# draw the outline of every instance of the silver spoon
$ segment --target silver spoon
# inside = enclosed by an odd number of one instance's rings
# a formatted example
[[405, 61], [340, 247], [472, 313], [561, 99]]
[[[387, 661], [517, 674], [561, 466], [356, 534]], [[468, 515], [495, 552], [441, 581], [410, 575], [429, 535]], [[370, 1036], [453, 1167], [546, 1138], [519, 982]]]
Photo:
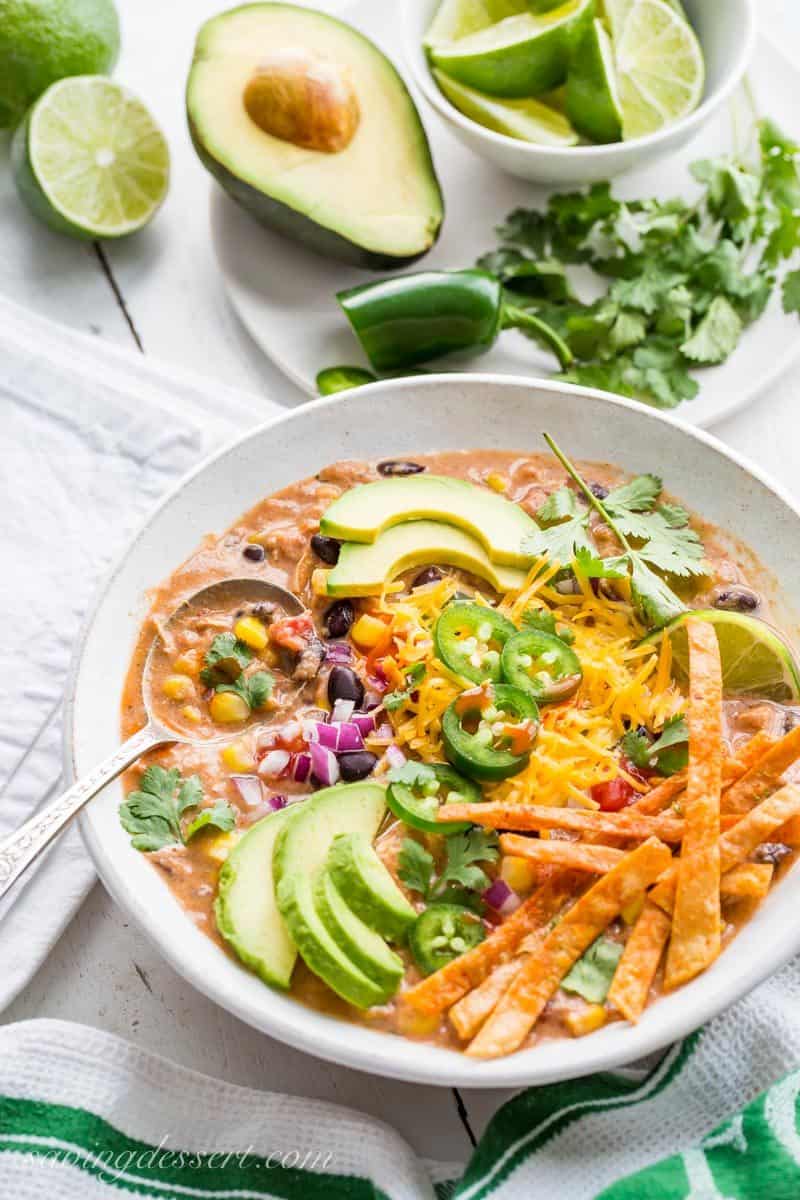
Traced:
[[[0, 840], [0, 900], [28, 867], [98, 792], [141, 756], [157, 746], [176, 743], [197, 744], [202, 740], [183, 735], [163, 725], [153, 713], [150, 675], [155, 653], [163, 640], [157, 634], [148, 652], [143, 672], [143, 698], [148, 719], [145, 726], [122, 744], [117, 750], [65, 792], [38, 811], [15, 831]], [[165, 631], [192, 606], [217, 602], [274, 602], [288, 615], [299, 615], [306, 608], [293, 593], [273, 583], [251, 578], [223, 580], [200, 590], [182, 602], [166, 623]], [[201, 741], [207, 746], [209, 738]]]

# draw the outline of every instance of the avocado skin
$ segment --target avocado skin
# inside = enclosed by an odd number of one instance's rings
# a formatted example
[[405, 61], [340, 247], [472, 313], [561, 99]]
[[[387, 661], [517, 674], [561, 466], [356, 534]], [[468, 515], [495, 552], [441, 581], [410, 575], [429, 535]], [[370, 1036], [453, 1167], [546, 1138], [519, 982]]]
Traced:
[[[413, 255], [398, 255], [371, 250], [352, 241], [343, 233], [319, 224], [300, 211], [274, 198], [238, 177], [208, 151], [201, 132], [191, 114], [188, 95], [192, 71], [188, 74], [186, 103], [187, 119], [191, 141], [203, 165], [233, 199], [262, 225], [301, 244], [324, 257], [335, 259], [366, 270], [383, 271], [413, 264], [425, 256], [437, 242], [445, 216], [444, 198], [433, 161], [427, 136], [414, 101], [400, 75], [391, 63], [398, 85], [408, 98], [409, 118], [413, 121], [419, 155], [418, 169], [429, 175], [437, 190], [440, 206], [439, 220], [429, 244]], [[202, 57], [198, 39], [192, 65]], [[210, 20], [238, 12], [239, 8], [235, 8]], [[366, 37], [352, 30], [353, 34], [368, 41]], [[328, 20], [337, 20], [328, 14], [324, 14]], [[240, 8], [257, 7], [243, 4]]]

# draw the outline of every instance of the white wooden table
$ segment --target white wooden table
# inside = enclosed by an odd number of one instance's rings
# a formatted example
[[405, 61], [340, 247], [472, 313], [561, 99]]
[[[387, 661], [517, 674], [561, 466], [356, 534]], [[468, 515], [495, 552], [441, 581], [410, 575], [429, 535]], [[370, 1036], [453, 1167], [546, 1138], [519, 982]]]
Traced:
[[[209, 183], [191, 148], [184, 121], [183, 90], [195, 32], [201, 20], [224, 6], [224, 0], [119, 0], [125, 45], [116, 75], [144, 98], [165, 128], [173, 155], [173, 184], [163, 211], [150, 229], [129, 242], [102, 248], [61, 238], [38, 225], [17, 204], [5, 162], [0, 162], [0, 288], [16, 301], [77, 328], [195, 370], [291, 406], [303, 399], [254, 346], [228, 305], [210, 245], [208, 219]], [[395, 1126], [421, 1154], [441, 1159], [462, 1160], [506, 1093], [453, 1091], [386, 1081], [316, 1060], [257, 1033], [223, 1012], [176, 976], [98, 885], [39, 975], [3, 1016], [4, 1021], [50, 1015], [104, 1028], [194, 1068], [237, 1083], [333, 1100], [375, 1114]], [[800, 379], [788, 378], [760, 403], [714, 430], [728, 443], [751, 457], [800, 495]], [[763, 25], [795, 59], [800, 59], [800, 7], [792, 0], [757, 0]]]

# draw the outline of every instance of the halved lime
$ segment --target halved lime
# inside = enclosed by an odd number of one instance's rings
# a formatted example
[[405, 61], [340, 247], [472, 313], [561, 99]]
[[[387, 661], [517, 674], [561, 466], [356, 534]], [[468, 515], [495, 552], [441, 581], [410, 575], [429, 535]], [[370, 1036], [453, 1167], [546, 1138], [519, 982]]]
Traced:
[[441, 42], [447, 43], [473, 34], [496, 22], [528, 10], [529, 6], [526, 0], [442, 0], [431, 24], [425, 36], [423, 44], [428, 47]]
[[556, 87], [565, 80], [572, 51], [591, 20], [595, 0], [569, 0], [555, 9], [539, 14], [528, 12], [506, 18], [479, 31], [450, 42], [438, 42], [429, 48], [434, 64], [458, 82], [491, 95], [512, 98], [532, 97]]
[[567, 119], [553, 108], [534, 99], [504, 100], [488, 96], [451, 79], [444, 73], [434, 68], [432, 73], [441, 91], [454, 106], [471, 119], [486, 127], [502, 134], [538, 144], [554, 146], [570, 146], [578, 143], [577, 135]]
[[702, 50], [695, 34], [688, 22], [667, 0], [606, 0], [612, 34], [625, 141], [647, 135], [686, 116], [698, 106], [703, 94], [705, 79], [705, 67]]
[[54, 229], [85, 239], [122, 237], [143, 227], [153, 216], [167, 193], [169, 178], [169, 153], [166, 140], [145, 106], [127, 89], [101, 76], [77, 76], [61, 80], [50, 87], [34, 105], [15, 134], [11, 149], [15, 180], [21, 198], [33, 212]]
[[688, 678], [688, 651], [685, 622], [690, 617], [710, 622], [714, 627], [719, 643], [723, 674], [723, 687], [726, 693], [765, 698], [781, 703], [796, 703], [800, 697], [800, 675], [792, 651], [777, 632], [765, 622], [743, 614], [718, 610], [697, 610], [682, 615], [665, 630], [649, 635], [646, 641], [656, 641], [664, 631], [671, 637], [674, 669], [680, 678]]
[[586, 31], [577, 47], [568, 73], [565, 102], [567, 114], [576, 130], [589, 140], [600, 143], [610, 143], [622, 140], [623, 121], [617, 85], [612, 43], [603, 21], [596, 19]]

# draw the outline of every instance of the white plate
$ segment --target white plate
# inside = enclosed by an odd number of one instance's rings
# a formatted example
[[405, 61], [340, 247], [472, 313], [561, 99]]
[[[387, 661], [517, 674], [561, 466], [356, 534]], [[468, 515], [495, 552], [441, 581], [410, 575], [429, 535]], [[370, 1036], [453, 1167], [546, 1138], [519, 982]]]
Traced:
[[[731, 530], [759, 551], [765, 570], [761, 586], [766, 587], [769, 573], [779, 575], [787, 596], [800, 596], [800, 513], [785, 495], [709, 436], [629, 402], [590, 391], [497, 376], [449, 375], [382, 383], [299, 408], [253, 432], [199, 468], [170, 494], [133, 541], [108, 582], [82, 641], [69, 691], [65, 728], [68, 772], [86, 773], [119, 743], [119, 707], [128, 658], [145, 605], [145, 593], [184, 560], [210, 530], [222, 532], [264, 495], [343, 457], [370, 458], [406, 456], [418, 451], [461, 447], [514, 448], [520, 453], [542, 449], [541, 431], [547, 428], [573, 457], [616, 462], [628, 471], [657, 470], [672, 492], [714, 523]], [[117, 783], [92, 803], [82, 818], [83, 833], [102, 880], [119, 904], [136, 920], [174, 968], [197, 988], [247, 1023], [309, 1053], [381, 1075], [441, 1085], [510, 1087], [549, 1082], [620, 1066], [682, 1037], [748, 991], [800, 950], [800, 924], [797, 920], [800, 867], [795, 867], [709, 971], [681, 990], [653, 1005], [635, 1028], [618, 1022], [588, 1037], [545, 1043], [499, 1061], [477, 1062], [457, 1053], [344, 1022], [307, 1008], [268, 987], [233, 961], [197, 928], [145, 857], [132, 849], [116, 815], [122, 789]]]
[[[336, 291], [381, 277], [313, 254], [292, 241], [266, 230], [215, 186], [210, 207], [213, 242], [231, 302], [255, 341], [292, 381], [310, 395], [316, 395], [315, 378], [321, 368], [343, 364], [369, 366], [335, 301]], [[541, 207], [547, 194], [533, 185], [498, 172], [463, 147], [412, 86], [430, 138], [445, 199], [446, 214], [442, 234], [433, 251], [411, 269], [468, 267], [495, 244], [493, 229], [514, 207]], [[725, 365], [696, 372], [702, 390], [696, 399], [677, 410], [682, 418], [705, 428], [723, 419], [766, 390], [800, 353], [797, 317], [783, 314], [777, 291], [764, 315], [745, 334], [738, 349]], [[738, 96], [715, 116], [690, 145], [665, 161], [623, 177], [615, 183], [615, 193], [626, 198], [693, 194], [697, 190], [686, 169], [691, 161], [733, 150], [737, 131], [745, 138], [751, 122], [744, 96]], [[796, 99], [800, 89], [800, 72], [763, 36], [759, 41], [750, 77], [761, 114], [768, 114], [791, 132], [797, 129]], [[452, 368], [545, 378], [554, 371], [553, 360], [517, 331], [504, 332], [490, 353]], [[399, 60], [400, 15], [395, 6], [370, 0], [360, 0], [336, 12], [370, 36], [406, 72]], [[436, 369], [450, 370], [446, 359]]]

